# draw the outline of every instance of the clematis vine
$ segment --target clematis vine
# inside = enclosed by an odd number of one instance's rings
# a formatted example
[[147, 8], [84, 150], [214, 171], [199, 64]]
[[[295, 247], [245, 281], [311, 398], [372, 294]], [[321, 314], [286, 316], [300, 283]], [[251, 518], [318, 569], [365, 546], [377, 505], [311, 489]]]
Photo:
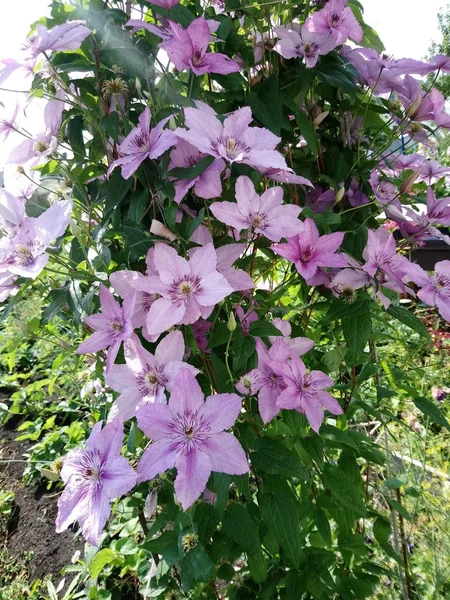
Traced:
[[283, 155], [274, 149], [281, 140], [268, 130], [260, 127], [249, 127], [252, 120], [252, 113], [250, 107], [243, 107], [232, 113], [221, 123], [213, 109], [203, 102], [196, 100], [196, 108], [184, 108], [186, 129], [179, 128], [174, 131], [178, 137], [188, 142], [204, 153], [224, 160], [228, 163], [243, 163], [253, 167], [261, 172], [266, 169], [280, 169], [286, 172], [293, 172], [288, 168]]
[[196, 75], [202, 75], [206, 73], [218, 73], [224, 75], [239, 71], [240, 69], [239, 65], [227, 56], [223, 54], [212, 52], [207, 52], [209, 46], [211, 34], [211, 30], [204, 16], [201, 16], [190, 23], [186, 30], [176, 23], [169, 21], [169, 26], [171, 33], [171, 37], [161, 44], [161, 48], [165, 50], [178, 71], [190, 70]]
[[176, 144], [177, 140], [173, 132], [163, 129], [167, 122], [170, 120], [171, 116], [167, 117], [161, 121], [153, 128], [151, 128], [151, 115], [150, 110], [147, 106], [140, 116], [137, 127], [132, 130], [119, 146], [119, 151], [122, 156], [111, 163], [108, 170], [108, 177], [115, 167], [120, 166], [123, 178], [128, 179], [139, 167], [146, 158], [155, 159], [159, 157], [172, 146]]
[[127, 460], [121, 456], [123, 437], [123, 426], [117, 422], [111, 423], [104, 426], [99, 422], [93, 428], [84, 448], [75, 448], [68, 453], [63, 460], [63, 465], [61, 471], [61, 477], [65, 484], [65, 488], [58, 502], [58, 513], [56, 523], [56, 532], [62, 532], [73, 522], [78, 521], [84, 538], [92, 545], [98, 546], [104, 528], [111, 511], [110, 501], [121, 497], [136, 485], [136, 474]]
[[159, 402], [166, 402], [165, 390], [172, 391], [175, 377], [182, 368], [187, 369], [195, 376], [198, 372], [196, 368], [183, 361], [185, 350], [184, 340], [181, 331], [172, 331], [157, 345], [154, 355], [144, 349], [135, 333], [124, 343], [125, 364], [114, 365], [106, 378], [106, 383], [120, 395], [112, 406], [108, 418], [108, 422], [117, 419], [124, 421], [133, 417], [139, 407], [146, 403]]
[[337, 401], [325, 388], [331, 387], [334, 383], [332, 379], [321, 371], [312, 371], [308, 373], [302, 360], [295, 356], [292, 361], [288, 364], [282, 362], [272, 363], [271, 367], [277, 375], [282, 377], [285, 387], [277, 399], [276, 404], [277, 408], [293, 410], [305, 414], [313, 430], [318, 433], [324, 417], [324, 406], [332, 415], [339, 415], [343, 412], [341, 407]]
[[233, 228], [239, 233], [243, 230], [248, 230], [251, 236], [262, 235], [274, 242], [278, 242], [284, 237], [291, 237], [303, 231], [303, 224], [298, 218], [302, 208], [294, 205], [282, 205], [283, 197], [283, 189], [279, 187], [270, 188], [260, 196], [256, 193], [253, 183], [248, 176], [240, 176], [236, 183], [236, 204], [229, 202], [215, 202], [210, 207], [211, 212], [220, 221]]
[[121, 344], [129, 338], [133, 332], [133, 325], [132, 320], [135, 304], [136, 297], [134, 293], [126, 297], [122, 306], [116, 301], [110, 291], [103, 285], [101, 284], [99, 294], [102, 313], [91, 315], [85, 318], [85, 323], [94, 330], [94, 333], [80, 345], [76, 351], [77, 354], [93, 353], [108, 348], [106, 367], [106, 374], [109, 374], [117, 356]]
[[154, 264], [159, 276], [148, 276], [138, 279], [133, 283], [136, 289], [152, 294], [161, 295], [151, 306], [147, 316], [147, 330], [150, 335], [160, 334], [167, 330], [174, 325], [195, 323], [199, 317], [207, 318], [211, 313], [215, 305], [234, 291], [225, 278], [217, 270], [217, 255], [212, 243], [198, 249], [189, 261], [178, 255], [176, 251], [168, 245], [160, 243], [155, 245]]
[[289, 238], [287, 243], [276, 244], [272, 247], [276, 253], [294, 263], [297, 270], [302, 277], [307, 281], [311, 279], [318, 271], [320, 267], [344, 267], [348, 265], [348, 261], [345, 255], [337, 252], [343, 241], [344, 237], [344, 233], [340, 232], [320, 236], [317, 227], [312, 219], [307, 218], [304, 223], [304, 229], [302, 233], [294, 237]]
[[234, 475], [240, 475], [248, 472], [248, 464], [245, 452], [235, 437], [223, 430], [231, 428], [237, 419], [241, 410], [241, 399], [235, 394], [218, 394], [205, 398], [199, 385], [190, 371], [182, 369], [175, 379], [174, 386], [168, 404], [145, 404], [137, 412], [138, 425], [153, 442], [145, 451], [138, 465], [138, 478], [140, 482], [150, 480], [169, 469], [176, 467], [175, 494], [185, 511], [202, 495], [212, 471]]

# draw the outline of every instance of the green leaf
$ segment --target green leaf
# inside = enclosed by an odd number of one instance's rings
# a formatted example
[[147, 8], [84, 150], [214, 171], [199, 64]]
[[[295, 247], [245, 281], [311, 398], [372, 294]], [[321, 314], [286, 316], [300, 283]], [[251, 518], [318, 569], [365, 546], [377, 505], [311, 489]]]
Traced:
[[283, 117], [283, 113], [280, 102], [278, 80], [276, 76], [271, 76], [261, 84], [254, 86], [251, 93], [248, 96], [248, 103], [254, 115], [264, 126], [277, 135], [281, 135], [281, 129]]
[[304, 138], [312, 154], [317, 158], [318, 152], [318, 143], [316, 131], [311, 120], [306, 113], [303, 112], [297, 105], [293, 99], [289, 97], [286, 93], [282, 92], [280, 95], [282, 101], [293, 113], [301, 134]]
[[450, 425], [448, 421], [443, 414], [438, 406], [431, 401], [426, 398], [422, 397], [412, 398], [415, 405], [420, 411], [431, 419], [435, 423], [440, 425], [450, 431]]
[[216, 571], [215, 564], [208, 555], [203, 545], [198, 545], [185, 554], [181, 562], [182, 569], [187, 572], [188, 577], [198, 581], [207, 582], [215, 576]]
[[353, 365], [357, 364], [364, 349], [370, 337], [372, 330], [372, 323], [370, 313], [369, 312], [361, 314], [358, 318], [345, 318], [342, 322], [343, 333], [347, 348], [347, 353], [345, 359], [348, 365]]
[[331, 529], [330, 524], [325, 512], [319, 507], [314, 513], [314, 521], [319, 532], [329, 548], [332, 544]]
[[181, 167], [177, 167], [169, 171], [167, 174], [168, 177], [173, 177], [177, 179], [192, 179], [200, 175], [214, 162], [215, 158], [212, 156], [206, 156], [193, 166], [187, 168]]
[[307, 473], [304, 469], [301, 461], [298, 455], [290, 450], [280, 441], [273, 438], [262, 437], [257, 440], [255, 447], [255, 451], [251, 453], [251, 460], [254, 467], [259, 471], [275, 475], [279, 475], [285, 477], [295, 477], [305, 481], [309, 478]]
[[236, 336], [233, 340], [232, 348], [233, 366], [233, 371], [237, 373], [242, 369], [244, 369], [248, 359], [253, 355], [256, 350], [255, 340], [252, 336], [246, 335]]
[[332, 496], [337, 503], [352, 511], [359, 516], [365, 516], [367, 513], [366, 507], [353, 477], [343, 469], [327, 464], [324, 470], [324, 485], [332, 492]]
[[267, 578], [268, 570], [267, 561], [262, 551], [261, 551], [256, 555], [248, 555], [248, 566], [252, 577], [255, 582], [259, 583], [263, 583]]
[[92, 578], [97, 578], [100, 573], [106, 565], [112, 564], [116, 561], [118, 557], [117, 553], [109, 548], [104, 548], [95, 554], [90, 563], [88, 569], [90, 574]]
[[429, 342], [431, 342], [431, 338], [426, 326], [423, 322], [419, 319], [410, 311], [404, 308], [391, 305], [386, 312], [399, 321], [403, 324], [412, 329], [417, 333], [423, 337]]
[[297, 568], [300, 562], [301, 550], [302, 548], [299, 527], [298, 508], [298, 504], [294, 496], [291, 491], [281, 487], [280, 491], [267, 493], [262, 495], [260, 501], [261, 513], [265, 523], [286, 554], [293, 566]]
[[232, 393], [234, 390], [233, 382], [231, 382], [226, 366], [214, 353], [211, 352], [210, 359], [212, 365], [213, 373], [213, 379], [215, 384], [217, 384], [217, 388], [220, 393], [225, 393], [227, 392]]
[[250, 324], [249, 331], [250, 335], [257, 337], [282, 336], [282, 332], [271, 323], [263, 321], [255, 321]]
[[251, 554], [257, 555], [260, 550], [260, 542], [258, 533], [258, 529], [254, 521], [244, 506], [240, 504], [234, 503], [225, 511], [222, 529], [227, 535], [245, 551]]
[[76, 116], [69, 119], [66, 129], [66, 134], [70, 145], [75, 155], [79, 155], [84, 156], [85, 152], [85, 148], [83, 136], [83, 118], [80, 116]]
[[375, 49], [377, 52], [381, 53], [386, 49], [381, 39], [375, 30], [371, 27], [365, 23], [362, 24], [363, 34], [363, 38], [360, 44], [361, 46]]
[[199, 212], [197, 217], [191, 220], [186, 227], [184, 233], [184, 239], [189, 240], [192, 236], [196, 230], [201, 224], [202, 223], [204, 218], [205, 210], [203, 207]]
[[373, 533], [376, 539], [380, 544], [384, 544], [388, 542], [391, 535], [391, 524], [386, 518], [379, 516], [375, 521], [373, 525]]
[[174, 544], [178, 545], [178, 534], [175, 530], [171, 530], [163, 533], [161, 535], [154, 539], [146, 541], [143, 546], [147, 550], [156, 554], [161, 554], [169, 547]]
[[393, 510], [400, 514], [404, 519], [410, 522], [414, 521], [413, 520], [410, 514], [404, 506], [399, 502], [398, 501], [387, 498], [388, 503], [392, 509]]
[[356, 318], [369, 312], [371, 308], [371, 303], [364, 299], [360, 299], [350, 304], [341, 300], [333, 301], [325, 317], [326, 321], [344, 319], [349, 319]]

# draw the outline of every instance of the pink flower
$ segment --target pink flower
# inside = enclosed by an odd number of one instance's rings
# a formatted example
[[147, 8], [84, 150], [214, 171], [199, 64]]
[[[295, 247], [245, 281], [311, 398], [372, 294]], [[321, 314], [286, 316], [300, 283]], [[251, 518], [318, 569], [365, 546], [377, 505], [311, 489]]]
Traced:
[[314, 189], [309, 192], [306, 198], [305, 206], [310, 207], [314, 214], [325, 212], [329, 208], [333, 206], [336, 200], [336, 192], [331, 189], [324, 191], [320, 185], [316, 185]]
[[235, 162], [247, 164], [262, 172], [268, 169], [280, 169], [287, 172], [293, 172], [287, 167], [284, 157], [275, 148], [281, 140], [267, 129], [249, 126], [252, 119], [251, 108], [243, 107], [230, 114], [222, 123], [213, 109], [201, 101], [196, 101], [196, 108], [184, 108], [186, 126], [190, 129], [178, 128], [175, 132], [178, 137], [188, 142], [203, 153], [224, 159], [227, 163], [231, 164]]
[[450, 197], [437, 199], [432, 188], [428, 186], [427, 193], [427, 212], [426, 219], [430, 222], [442, 225], [450, 226]]
[[9, 114], [4, 114], [3, 118], [0, 119], [0, 139], [3, 143], [9, 136], [9, 135], [17, 129], [16, 121], [19, 110], [19, 105], [16, 103], [12, 111], [10, 109]]
[[296, 58], [303, 58], [308, 69], [314, 67], [317, 63], [319, 56], [327, 54], [333, 50], [337, 44], [334, 36], [329, 33], [327, 34], [315, 33], [309, 30], [305, 27], [301, 28], [297, 23], [293, 23], [287, 26], [278, 27], [274, 30], [279, 40], [273, 48], [285, 58], [289, 59]]
[[305, 414], [313, 430], [318, 433], [324, 417], [324, 407], [334, 415], [340, 415], [343, 411], [336, 399], [324, 389], [333, 385], [333, 380], [321, 371], [311, 371], [307, 373], [304, 362], [296, 356], [289, 364], [278, 362], [271, 365], [275, 373], [282, 377], [286, 387], [279, 396], [275, 405], [280, 409], [292, 409]]
[[336, 46], [343, 44], [349, 38], [356, 42], [360, 42], [363, 37], [363, 32], [350, 7], [345, 7], [347, 0], [329, 0], [326, 4], [323, 9], [313, 13], [305, 22], [305, 28], [312, 32], [319, 34], [330, 35], [335, 39]]
[[61, 477], [65, 484], [65, 488], [58, 502], [58, 514], [56, 522], [56, 529], [58, 533], [64, 531], [73, 521], [78, 521], [85, 539], [90, 543], [97, 546], [107, 520], [111, 512], [110, 501], [119, 498], [133, 488], [136, 482], [136, 475], [130, 464], [121, 454], [123, 435], [123, 427], [119, 422], [107, 424], [103, 429], [101, 423], [97, 423], [93, 428], [84, 449], [76, 448], [70, 451], [63, 460]]
[[419, 171], [419, 176], [417, 181], [423, 181], [429, 186], [435, 183], [440, 179], [450, 173], [450, 168], [441, 166], [438, 161], [432, 160], [424, 160], [420, 166]]
[[[282, 339], [287, 343], [291, 352], [287, 360], [291, 360], [293, 355], [301, 356], [313, 348], [314, 344], [314, 341], [306, 337], [299, 337], [291, 338], [292, 327], [289, 321], [278, 318], [274, 318], [272, 324], [282, 333], [283, 337]], [[274, 344], [281, 338], [272, 336], [274, 337], [269, 337], [270, 342]]]
[[[10, 206], [9, 214], [6, 218], [17, 222], [12, 237], [0, 240], [0, 271], [7, 271], [11, 274], [23, 277], [34, 279], [41, 273], [47, 263], [49, 256], [46, 252], [52, 241], [61, 236], [65, 231], [69, 223], [72, 211], [73, 203], [71, 199], [56, 203], [36, 218], [32, 217], [24, 217], [18, 201], [14, 203], [14, 207]], [[0, 212], [4, 218], [9, 209], [4, 206]]]
[[135, 289], [161, 295], [151, 306], [147, 316], [147, 330], [150, 335], [160, 334], [176, 324], [192, 324], [200, 317], [207, 318], [211, 313], [214, 306], [233, 291], [231, 287], [226, 280], [217, 270], [217, 256], [212, 242], [198, 249], [189, 261], [178, 255], [174, 249], [164, 243], [157, 243], [154, 249], [154, 262], [158, 275], [139, 279], [134, 282]]
[[128, 179], [138, 168], [146, 158], [155, 159], [159, 157], [172, 146], [176, 145], [177, 139], [172, 131], [163, 131], [164, 125], [170, 120], [171, 116], [167, 117], [161, 121], [152, 129], [151, 126], [151, 115], [150, 110], [147, 106], [140, 116], [138, 126], [132, 130], [119, 146], [119, 151], [122, 157], [114, 161], [108, 168], [108, 177], [115, 167], [121, 166], [123, 179]]
[[[195, 194], [200, 198], [209, 199], [219, 197], [222, 192], [221, 174], [225, 168], [225, 162], [221, 159], [217, 159], [199, 175], [191, 179], [179, 179], [174, 182], [175, 192], [174, 201], [179, 204], [193, 186]], [[180, 140], [171, 152], [170, 157], [169, 171], [175, 167], [188, 168], [195, 166], [202, 159], [209, 155], [200, 152], [197, 148], [184, 140]]]
[[217, 271], [223, 276], [234, 291], [245, 291], [253, 289], [255, 286], [251, 276], [245, 271], [241, 269], [234, 268], [233, 265], [244, 252], [246, 248], [246, 244], [229, 244], [216, 249], [217, 257]]
[[175, 379], [174, 388], [168, 404], [146, 404], [137, 411], [138, 425], [153, 442], [144, 453], [138, 465], [138, 482], [146, 481], [176, 466], [175, 493], [185, 511], [203, 494], [212, 471], [234, 475], [248, 473], [248, 462], [244, 451], [234, 435], [223, 431], [232, 427], [239, 415], [241, 408], [241, 399], [235, 394], [219, 394], [207, 397], [205, 401], [199, 385], [190, 371], [182, 369]]
[[246, 229], [253, 235], [262, 235], [274, 242], [279, 242], [281, 238], [294, 236], [303, 230], [303, 224], [298, 218], [302, 208], [292, 205], [282, 205], [283, 195], [283, 189], [279, 187], [270, 188], [260, 196], [256, 192], [253, 184], [248, 176], [240, 176], [236, 183], [236, 195], [237, 203], [225, 202], [215, 202], [210, 207], [211, 212], [218, 220], [235, 229], [239, 232]]
[[375, 169], [372, 169], [369, 181], [375, 196], [379, 203], [384, 207], [389, 206], [393, 206], [401, 210], [401, 204], [398, 198], [398, 191], [394, 184], [388, 181], [380, 179]]
[[450, 260], [446, 260], [436, 263], [434, 274], [429, 274], [417, 264], [410, 263], [406, 272], [406, 277], [418, 285], [420, 289], [417, 295], [421, 300], [430, 306], [436, 306], [443, 319], [450, 323]]
[[108, 417], [108, 422], [117, 419], [124, 421], [133, 417], [139, 407], [147, 403], [160, 402], [166, 403], [165, 390], [172, 391], [175, 377], [182, 368], [190, 370], [194, 376], [198, 373], [197, 369], [182, 361], [185, 353], [185, 346], [182, 331], [172, 331], [157, 346], [154, 355], [144, 349], [137, 336], [133, 334], [124, 344], [125, 364], [113, 365], [110, 372], [106, 377], [106, 383], [114, 390], [120, 392], [120, 395], [114, 403]]
[[10, 235], [17, 230], [17, 229], [23, 222], [26, 217], [25, 210], [25, 203], [18, 199], [3, 188], [0, 188], [0, 223], [3, 229]]
[[207, 52], [210, 43], [211, 31], [207, 21], [203, 15], [190, 23], [186, 30], [176, 23], [169, 21], [169, 26], [172, 33], [172, 37], [162, 43], [160, 47], [165, 50], [178, 71], [190, 70], [196, 75], [202, 75], [206, 73], [210, 73], [229, 74], [240, 70], [239, 65], [227, 56], [219, 53]]
[[178, 4], [179, 4], [180, 0], [152, 0], [152, 4], [162, 7], [168, 10], [169, 10]]
[[133, 332], [132, 317], [134, 311], [135, 301], [135, 293], [129, 296], [124, 300], [122, 308], [114, 298], [109, 290], [103, 285], [101, 285], [99, 294], [102, 313], [91, 315], [85, 318], [85, 323], [95, 331], [89, 338], [80, 345], [76, 351], [77, 354], [94, 353], [106, 348], [109, 348], [107, 356], [106, 367], [106, 374], [109, 374], [113, 365], [120, 347], [121, 343], [129, 338]]
[[312, 219], [307, 218], [304, 223], [304, 231], [299, 235], [288, 239], [287, 243], [277, 244], [273, 245], [273, 250], [281, 256], [294, 263], [298, 272], [307, 281], [316, 274], [320, 267], [345, 267], [348, 263], [348, 259], [342, 254], [336, 252], [343, 242], [344, 232], [338, 232], [326, 235], [320, 236], [317, 227]]
[[84, 21], [66, 21], [68, 22], [56, 26], [49, 30], [42, 25], [36, 25], [36, 34], [31, 37], [27, 40], [27, 51], [31, 57], [35, 58], [41, 53], [52, 51], [56, 51], [77, 50], [83, 41], [91, 32]]

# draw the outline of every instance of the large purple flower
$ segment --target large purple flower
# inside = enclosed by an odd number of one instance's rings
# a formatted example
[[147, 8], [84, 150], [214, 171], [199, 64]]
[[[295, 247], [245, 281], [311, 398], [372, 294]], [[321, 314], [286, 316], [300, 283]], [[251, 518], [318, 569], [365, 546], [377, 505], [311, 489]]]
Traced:
[[151, 115], [150, 110], [147, 106], [140, 116], [138, 126], [132, 130], [119, 146], [119, 151], [122, 156], [114, 161], [109, 167], [108, 172], [108, 176], [116, 166], [121, 166], [123, 179], [128, 179], [138, 168], [146, 158], [154, 159], [159, 157], [172, 146], [176, 145], [177, 139], [172, 131], [163, 131], [163, 127], [170, 120], [171, 116], [167, 117], [161, 121], [152, 129], [151, 126]]
[[[17, 227], [14, 227], [14, 235], [9, 238], [3, 238], [0, 242], [0, 271], [7, 271], [11, 274], [32, 279], [36, 278], [46, 265], [49, 255], [45, 252], [51, 242], [61, 236], [69, 225], [73, 204], [72, 200], [65, 200], [55, 204], [45, 211], [38, 217], [23, 217], [19, 204], [15, 204], [15, 214], [10, 213], [7, 219], [16, 221]], [[0, 212], [5, 218], [6, 212], [5, 206]]]
[[114, 403], [108, 417], [108, 421], [116, 419], [123, 421], [134, 416], [138, 407], [146, 403], [166, 402], [165, 389], [172, 391], [175, 377], [182, 368], [190, 370], [195, 375], [199, 373], [197, 369], [182, 361], [185, 351], [184, 339], [181, 331], [172, 331], [157, 346], [154, 355], [144, 349], [138, 338], [134, 333], [124, 344], [124, 349], [126, 364], [114, 365], [106, 379], [107, 384], [113, 389], [121, 393]]
[[279, 39], [274, 48], [280, 54], [285, 58], [289, 59], [296, 58], [303, 58], [307, 68], [311, 68], [315, 66], [320, 55], [325, 55], [332, 51], [337, 45], [334, 37], [330, 33], [326, 34], [316, 33], [307, 29], [306, 27], [301, 28], [296, 22], [289, 25], [275, 28], [275, 33]]
[[106, 373], [109, 373], [117, 356], [121, 343], [128, 339], [133, 332], [133, 327], [132, 320], [135, 303], [135, 294], [128, 296], [123, 302], [122, 308], [114, 298], [111, 293], [105, 286], [101, 285], [99, 294], [102, 313], [91, 315], [85, 318], [85, 323], [90, 327], [95, 330], [93, 334], [79, 346], [76, 352], [77, 354], [94, 353], [106, 348], [109, 348], [107, 356], [106, 367]]
[[239, 65], [227, 56], [219, 53], [207, 52], [209, 46], [211, 35], [211, 30], [205, 17], [201, 16], [190, 23], [186, 30], [176, 23], [169, 21], [169, 26], [172, 34], [170, 38], [161, 44], [161, 48], [165, 50], [178, 71], [190, 70], [196, 75], [202, 75], [206, 73], [210, 73], [229, 74], [240, 70]]
[[308, 373], [302, 360], [295, 356], [290, 363], [272, 363], [271, 367], [283, 380], [286, 387], [278, 397], [276, 404], [279, 409], [293, 409], [305, 414], [313, 430], [318, 433], [324, 417], [324, 407], [334, 415], [340, 415], [343, 411], [336, 399], [324, 389], [333, 385], [333, 380], [321, 371], [312, 371]]
[[429, 274], [417, 264], [409, 263], [406, 273], [407, 278], [417, 284], [420, 288], [417, 295], [422, 301], [431, 306], [436, 306], [443, 319], [450, 323], [450, 260], [446, 260], [436, 263], [434, 274]]
[[274, 251], [281, 256], [294, 263], [297, 270], [304, 279], [308, 281], [316, 274], [320, 267], [346, 267], [348, 263], [347, 259], [342, 253], [336, 253], [343, 241], [344, 236], [344, 232], [338, 232], [326, 235], [320, 236], [317, 227], [312, 219], [307, 218], [304, 223], [304, 231], [299, 235], [288, 239], [287, 243], [277, 244], [273, 246]]
[[363, 37], [363, 32], [350, 7], [346, 7], [347, 0], [329, 0], [326, 4], [323, 9], [313, 13], [305, 22], [305, 26], [309, 31], [320, 34], [329, 34], [333, 36], [337, 45], [342, 45], [349, 37], [356, 42], [360, 42]]
[[211, 313], [215, 305], [227, 296], [232, 293], [233, 289], [226, 280], [217, 270], [217, 255], [212, 243], [206, 245], [196, 251], [189, 261], [178, 255], [174, 249], [163, 243], [155, 244], [154, 261], [158, 276], [140, 278], [133, 283], [135, 289], [162, 296], [151, 305], [147, 318], [147, 330], [150, 335], [160, 334], [177, 324], [191, 324], [201, 317], [206, 319]]
[[207, 397], [205, 401], [199, 385], [190, 371], [182, 369], [175, 379], [174, 388], [168, 404], [146, 404], [137, 411], [138, 425], [153, 442], [144, 453], [138, 465], [138, 478], [140, 482], [152, 479], [157, 475], [176, 466], [175, 493], [184, 510], [188, 509], [203, 492], [212, 471], [234, 475], [239, 475], [248, 472], [248, 464], [244, 450], [233, 435], [224, 431], [232, 427], [237, 419], [241, 409], [241, 399], [235, 394], [219, 394]]
[[[221, 174], [225, 168], [225, 162], [221, 159], [217, 159], [199, 175], [191, 179], [181, 179], [174, 181], [175, 192], [174, 201], [179, 204], [193, 186], [195, 194], [200, 198], [208, 199], [220, 197], [222, 190]], [[209, 155], [199, 151], [196, 147], [183, 140], [179, 140], [175, 148], [171, 151], [170, 158], [169, 170], [179, 167], [184, 168], [189, 168], [194, 166], [202, 159]]]
[[63, 460], [61, 476], [66, 486], [58, 502], [58, 514], [56, 522], [56, 529], [58, 533], [64, 531], [73, 521], [78, 521], [85, 539], [90, 543], [97, 546], [104, 527], [111, 512], [110, 501], [120, 497], [133, 488], [136, 482], [136, 474], [126, 459], [121, 454], [123, 435], [123, 427], [119, 422], [108, 424], [102, 429], [101, 423], [97, 423], [94, 427], [84, 449], [76, 448], [70, 451]]
[[291, 237], [301, 232], [305, 226], [298, 218], [302, 208], [290, 204], [282, 206], [283, 196], [283, 189], [279, 187], [270, 188], [260, 196], [256, 193], [255, 188], [250, 178], [246, 176], [240, 176], [236, 183], [236, 195], [237, 203], [227, 202], [217, 202], [210, 205], [210, 210], [218, 220], [235, 229], [239, 232], [243, 230], [249, 230], [252, 235], [262, 235], [274, 242], [278, 242], [283, 238]]
[[280, 169], [287, 172], [293, 172], [288, 167], [282, 154], [274, 149], [282, 140], [266, 129], [257, 127], [249, 127], [252, 120], [251, 108], [243, 107], [230, 114], [222, 123], [213, 109], [201, 101], [196, 101], [196, 108], [184, 108], [186, 126], [190, 129], [178, 128], [175, 132], [178, 137], [188, 142], [197, 148], [203, 153], [223, 159], [230, 164], [235, 162], [247, 164], [262, 172], [268, 169]]
[[37, 57], [40, 53], [44, 53], [50, 51], [56, 51], [77, 50], [83, 41], [91, 32], [84, 21], [66, 21], [68, 22], [56, 26], [49, 30], [42, 25], [36, 25], [36, 33], [27, 40], [27, 45], [26, 49], [32, 58]]

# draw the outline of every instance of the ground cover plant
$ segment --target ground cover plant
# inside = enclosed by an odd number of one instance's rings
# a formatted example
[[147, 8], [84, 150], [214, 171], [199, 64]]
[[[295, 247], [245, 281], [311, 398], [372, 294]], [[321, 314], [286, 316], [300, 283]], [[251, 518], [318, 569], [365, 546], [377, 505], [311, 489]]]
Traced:
[[[431, 271], [420, 266], [420, 250], [431, 236], [449, 244], [450, 200], [445, 183], [450, 169], [435, 158], [435, 136], [450, 127], [444, 96], [434, 85], [450, 68], [449, 58], [438, 53], [427, 62], [386, 56], [381, 40], [364, 19], [364, 3], [341, 0], [267, 3], [178, 1], [52, 1], [50, 16], [33, 25], [19, 61], [4, 59], [0, 72], [0, 85], [7, 87], [12, 72], [31, 82], [30, 100], [43, 106], [42, 122], [27, 122], [21, 106], [2, 116], [0, 134], [10, 145], [6, 186], [0, 193], [0, 297], [4, 303], [1, 382], [10, 395], [2, 402], [0, 417], [5, 425], [20, 414], [19, 440], [29, 440], [25, 481], [42, 480], [58, 497], [57, 532], [71, 528], [87, 545], [66, 569], [63, 585], [46, 584], [49, 598], [176, 598], [279, 599], [445, 598], [448, 588], [447, 568], [438, 550], [449, 548], [445, 521], [448, 419], [445, 402], [450, 310], [450, 260], [438, 260]], [[0, 505], [8, 516], [13, 499], [6, 495]]]

